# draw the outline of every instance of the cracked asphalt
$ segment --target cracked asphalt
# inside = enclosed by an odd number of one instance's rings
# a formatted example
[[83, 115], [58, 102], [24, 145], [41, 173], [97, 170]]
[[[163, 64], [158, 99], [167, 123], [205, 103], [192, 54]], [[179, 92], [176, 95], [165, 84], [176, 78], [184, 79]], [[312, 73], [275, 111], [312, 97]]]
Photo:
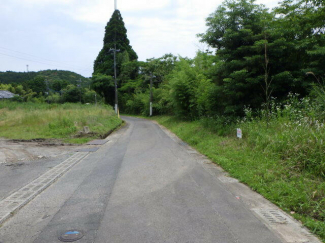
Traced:
[[[69, 230], [82, 232], [83, 237], [76, 242], [94, 242], [98, 243], [109, 242], [142, 242], [158, 243], [162, 242], [179, 243], [187, 242], [242, 243], [274, 243], [305, 242], [316, 243], [321, 242], [289, 216], [259, 195], [229, 176], [220, 168], [188, 146], [167, 130], [150, 121], [134, 118], [122, 117], [128, 124], [108, 137], [108, 142], [100, 146], [97, 151], [89, 152], [79, 160], [75, 160], [68, 169], [49, 186], [13, 215], [0, 227], [0, 243], [27, 243], [60, 242], [59, 237]], [[21, 182], [21, 188], [49, 171], [36, 174]], [[9, 196], [7, 191], [3, 196], [2, 201]], [[41, 182], [54, 177], [46, 176]]]

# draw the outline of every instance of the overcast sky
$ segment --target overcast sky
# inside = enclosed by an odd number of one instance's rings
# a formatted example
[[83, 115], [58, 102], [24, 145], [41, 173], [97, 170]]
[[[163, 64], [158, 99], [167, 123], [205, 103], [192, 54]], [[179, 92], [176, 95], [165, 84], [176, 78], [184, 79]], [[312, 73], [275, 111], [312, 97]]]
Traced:
[[[0, 15], [0, 71], [26, 71], [29, 64], [29, 71], [36, 71], [49, 69], [70, 70], [87, 77], [91, 76], [93, 69], [93, 63], [103, 45], [104, 29], [114, 10], [114, 0], [1, 0]], [[121, 13], [128, 32], [130, 43], [142, 61], [154, 57], [158, 58], [167, 53], [193, 58], [198, 49], [207, 48], [197, 39], [196, 34], [206, 32], [205, 20], [223, 1], [221, 0], [118, 0], [117, 6]], [[257, 3], [263, 3], [270, 9], [277, 5], [278, 0], [258, 0]]]

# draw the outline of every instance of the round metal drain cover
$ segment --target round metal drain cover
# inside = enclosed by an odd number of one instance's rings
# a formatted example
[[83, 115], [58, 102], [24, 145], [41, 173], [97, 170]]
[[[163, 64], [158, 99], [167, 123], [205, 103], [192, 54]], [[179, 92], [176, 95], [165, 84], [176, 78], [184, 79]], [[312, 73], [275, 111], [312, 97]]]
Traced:
[[62, 234], [59, 238], [60, 241], [65, 242], [73, 242], [78, 240], [82, 238], [83, 237], [83, 233], [81, 231], [73, 230], [69, 230]]

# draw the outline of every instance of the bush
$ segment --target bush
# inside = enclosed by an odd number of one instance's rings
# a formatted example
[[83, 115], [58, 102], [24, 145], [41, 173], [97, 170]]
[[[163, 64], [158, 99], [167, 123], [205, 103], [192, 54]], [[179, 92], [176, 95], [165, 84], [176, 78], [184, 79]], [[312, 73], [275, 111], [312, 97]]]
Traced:
[[133, 94], [133, 99], [128, 100], [126, 103], [126, 112], [132, 114], [140, 114], [144, 116], [148, 116], [150, 111], [150, 96], [148, 91], [144, 93], [140, 92]]
[[62, 102], [62, 98], [61, 97], [58, 93], [56, 93], [49, 95], [46, 99], [46, 101], [49, 103], [60, 103]]

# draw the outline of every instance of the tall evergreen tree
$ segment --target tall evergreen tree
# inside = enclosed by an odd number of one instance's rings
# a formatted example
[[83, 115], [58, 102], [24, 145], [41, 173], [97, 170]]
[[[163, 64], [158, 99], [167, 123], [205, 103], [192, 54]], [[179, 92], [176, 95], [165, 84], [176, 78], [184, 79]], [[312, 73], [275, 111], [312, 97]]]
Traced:
[[[113, 49], [116, 47], [119, 51], [119, 53], [123, 53], [126, 51], [128, 54], [130, 61], [137, 60], [138, 57], [136, 53], [133, 49], [127, 36], [127, 30], [123, 21], [123, 19], [119, 10], [115, 10], [111, 18], [107, 24], [105, 28], [104, 44], [102, 49], [99, 53], [94, 63], [94, 74], [103, 74], [111, 76], [115, 75], [114, 74], [114, 53]], [[121, 64], [117, 66], [117, 75], [119, 75], [121, 67]]]
[[[104, 95], [106, 103], [113, 104], [114, 98], [114, 86], [110, 77], [114, 76], [114, 47], [118, 50], [116, 57], [117, 63], [116, 67], [117, 73], [117, 78], [121, 73], [122, 69], [122, 65], [126, 55], [129, 62], [135, 61], [139, 58], [136, 53], [133, 49], [127, 36], [127, 30], [123, 21], [123, 19], [119, 10], [115, 10], [111, 18], [107, 24], [105, 28], [104, 44], [102, 49], [99, 53], [94, 63], [93, 82], [93, 88], [98, 92]], [[101, 76], [104, 75], [110, 76], [105, 79], [101, 78], [97, 78], [97, 76]], [[106, 81], [103, 80], [110, 80], [109, 84], [101, 83]]]

